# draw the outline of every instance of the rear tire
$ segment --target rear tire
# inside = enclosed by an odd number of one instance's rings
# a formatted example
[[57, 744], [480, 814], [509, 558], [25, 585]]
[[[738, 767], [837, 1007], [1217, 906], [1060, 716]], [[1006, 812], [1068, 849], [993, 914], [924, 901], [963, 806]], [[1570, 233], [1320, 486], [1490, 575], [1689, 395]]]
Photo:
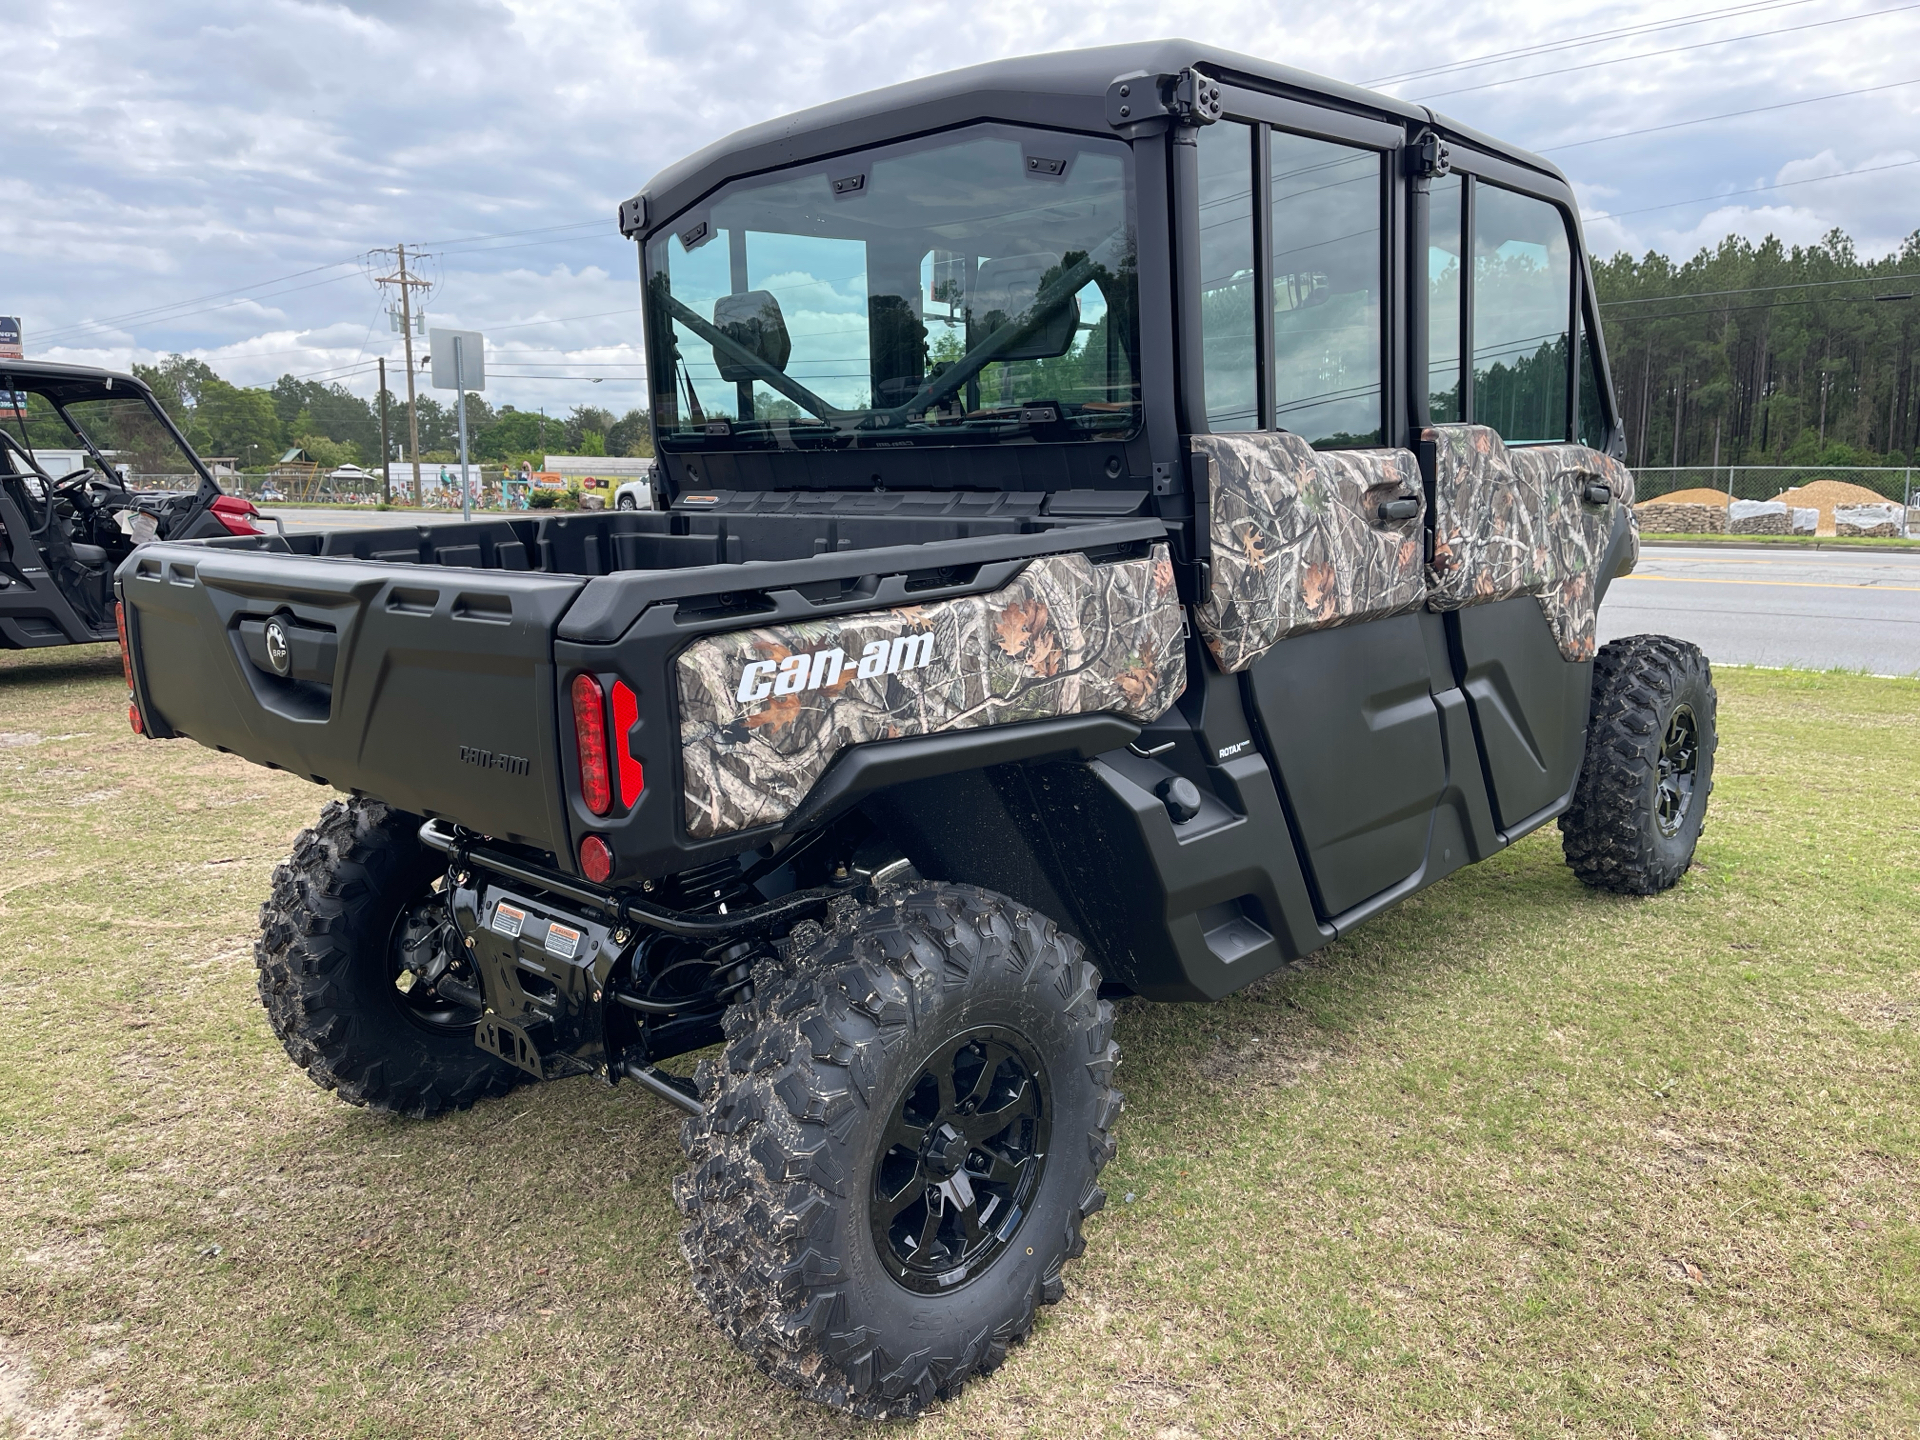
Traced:
[[399, 989], [401, 940], [430, 934], [443, 914], [433, 883], [444, 873], [445, 859], [418, 843], [419, 819], [368, 800], [329, 802], [316, 825], [298, 835], [291, 857], [274, 871], [272, 897], [260, 908], [261, 934], [255, 950], [260, 995], [276, 1037], [315, 1083], [353, 1104], [423, 1118], [507, 1092], [523, 1079], [519, 1071], [473, 1044], [478, 1013], [441, 1000], [417, 980]]
[[1581, 881], [1596, 888], [1641, 895], [1655, 894], [1676, 884], [1691, 863], [1705, 819], [1717, 745], [1716, 696], [1707, 659], [1697, 646], [1665, 636], [1639, 635], [1610, 642], [1596, 656], [1585, 758], [1572, 803], [1559, 821], [1567, 861]]
[[681, 1241], [699, 1294], [736, 1343], [769, 1375], [814, 1400], [869, 1418], [915, 1415], [997, 1365], [1032, 1329], [1038, 1307], [1061, 1299], [1063, 1263], [1083, 1253], [1082, 1222], [1105, 1203], [1096, 1178], [1115, 1150], [1108, 1131], [1120, 1109], [1111, 1005], [1098, 999], [1099, 975], [1075, 941], [1014, 901], [970, 886], [919, 884], [844, 922], [728, 1016], [725, 1054], [696, 1072], [707, 1112], [684, 1123], [682, 1138], [691, 1169], [675, 1182], [675, 1199], [689, 1220]]

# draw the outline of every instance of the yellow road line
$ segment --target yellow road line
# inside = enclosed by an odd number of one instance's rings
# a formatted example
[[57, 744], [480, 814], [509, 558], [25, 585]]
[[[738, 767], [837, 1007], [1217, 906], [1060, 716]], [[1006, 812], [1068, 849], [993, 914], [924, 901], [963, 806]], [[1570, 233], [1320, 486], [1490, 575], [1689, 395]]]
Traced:
[[[1753, 564], [1760, 565], [1783, 564], [1818, 565], [1826, 561], [1802, 559], [1787, 556], [1744, 556], [1689, 556], [1675, 563], [1694, 564]], [[1916, 554], [1920, 553], [1907, 551], [1879, 552], [1852, 548], [1839, 553], [1862, 555], [1884, 560], [1888, 555]], [[1642, 560], [1652, 560], [1657, 558], [1643, 550]]]
[[1678, 583], [1711, 583], [1773, 587], [1852, 589], [1875, 591], [1903, 591], [1920, 592], [1920, 586], [1869, 584], [1837, 584], [1825, 582], [1804, 582], [1780, 580], [1745, 580], [1715, 577], [1685, 577], [1661, 575], [1648, 575], [1636, 573], [1620, 578], [1624, 580], [1639, 580]]

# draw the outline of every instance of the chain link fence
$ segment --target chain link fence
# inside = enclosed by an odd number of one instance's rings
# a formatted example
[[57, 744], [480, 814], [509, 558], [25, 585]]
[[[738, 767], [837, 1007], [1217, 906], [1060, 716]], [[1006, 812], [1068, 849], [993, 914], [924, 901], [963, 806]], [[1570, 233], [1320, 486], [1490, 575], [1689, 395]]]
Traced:
[[1804, 487], [1818, 480], [1832, 480], [1869, 489], [1884, 499], [1912, 507], [1917, 470], [1911, 467], [1775, 466], [1724, 466], [1648, 467], [1634, 469], [1636, 500], [1647, 500], [1695, 488], [1717, 491], [1737, 500], [1771, 501], [1787, 490]]
[[[1780, 534], [1882, 534], [1920, 536], [1920, 495], [1915, 494], [1915, 467], [1781, 466], [1696, 466], [1688, 467], [1646, 467], [1635, 471], [1636, 499], [1644, 507], [1642, 525], [1658, 532]], [[1787, 513], [1774, 506], [1765, 509], [1736, 502], [1785, 501]]]
[[[338, 478], [315, 467], [294, 466], [218, 476], [222, 490], [266, 506], [314, 504], [375, 506], [384, 500], [378, 473]], [[519, 511], [540, 507], [539, 490], [522, 481], [516, 472], [500, 465], [471, 465], [476, 484], [473, 500], [474, 510]], [[561, 508], [596, 508], [612, 506], [616, 487], [629, 477], [596, 477], [596, 483], [559, 492], [548, 490], [549, 502]], [[460, 497], [457, 480], [441, 486], [439, 462], [421, 462], [423, 509], [459, 511]], [[133, 490], [191, 491], [200, 483], [198, 474], [127, 473], [124, 478]], [[396, 462], [391, 504], [402, 506], [410, 504], [411, 469]]]

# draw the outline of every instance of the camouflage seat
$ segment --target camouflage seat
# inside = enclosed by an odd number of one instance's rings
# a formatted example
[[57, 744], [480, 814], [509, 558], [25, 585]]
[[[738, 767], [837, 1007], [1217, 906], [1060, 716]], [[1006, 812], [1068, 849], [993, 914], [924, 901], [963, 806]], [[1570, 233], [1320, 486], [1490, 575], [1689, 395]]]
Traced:
[[[1624, 465], [1581, 444], [1550, 444], [1509, 447], [1493, 429], [1483, 426], [1437, 426], [1434, 557], [1428, 567], [1427, 606], [1441, 612], [1530, 594], [1537, 598], [1566, 660], [1586, 660], [1594, 655], [1597, 608], [1597, 568], [1607, 548], [1618, 506], [1632, 516], [1633, 478]], [[1597, 480], [1608, 484], [1611, 500], [1597, 505], [1584, 499], [1587, 485]]]
[[1193, 436], [1193, 452], [1210, 460], [1211, 596], [1196, 612], [1201, 631], [1223, 671], [1240, 672], [1281, 640], [1303, 633], [1417, 610], [1427, 595], [1421, 560], [1423, 502], [1413, 515], [1386, 523], [1378, 512], [1385, 501], [1420, 497], [1422, 487], [1415, 456], [1397, 448], [1317, 452], [1302, 437], [1286, 432]]

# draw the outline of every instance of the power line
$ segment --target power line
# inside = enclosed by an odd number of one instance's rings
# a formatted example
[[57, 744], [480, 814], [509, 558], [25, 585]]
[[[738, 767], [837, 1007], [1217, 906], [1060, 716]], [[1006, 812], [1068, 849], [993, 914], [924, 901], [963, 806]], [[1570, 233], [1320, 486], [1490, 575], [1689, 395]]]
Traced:
[[1909, 86], [1920, 82], [1919, 78], [1757, 107], [1606, 135], [1544, 148], [1538, 152], [1542, 154], [1630, 137], [1673, 130], [1710, 122], [1760, 113]]
[[[1831, 304], [1866, 304], [1905, 301], [1915, 298], [1912, 293], [1857, 297], [1824, 297], [1816, 299], [1772, 302], [1750, 305], [1699, 308], [1652, 314], [1638, 314], [1620, 317], [1622, 320], [1649, 321], [1673, 318], [1692, 318], [1706, 315], [1710, 316], [1736, 312]], [[1663, 299], [1686, 298], [1682, 297], [1658, 297]]]
[[1600, 302], [1603, 307], [1636, 304], [1662, 303], [1679, 299], [1706, 298], [1804, 289], [1833, 285], [1886, 282], [1920, 278], [1920, 273], [1912, 273], [1795, 283], [1758, 287], [1748, 287], [1708, 292], [1697, 292]]
[[66, 330], [85, 326], [110, 326], [125, 322], [133, 322], [185, 306], [223, 298], [243, 291], [253, 291], [326, 270], [360, 263], [357, 257], [350, 260], [334, 262], [273, 279], [136, 311], [95, 321], [79, 322], [49, 334], [62, 334]]
[[555, 317], [551, 319], [531, 321], [499, 326], [490, 326], [487, 333], [491, 335], [505, 331], [524, 328], [532, 328], [581, 320], [639, 313], [640, 306], [632, 306], [609, 311], [566, 317]]
[[1692, 204], [1714, 202], [1736, 196], [1759, 193], [1899, 168], [1920, 164], [1920, 160], [1910, 160], [1886, 165], [1865, 167], [1824, 176], [1738, 190], [1717, 195], [1671, 202], [1624, 211], [1608, 211], [1592, 214], [1593, 219], [1608, 219], [1640, 214]]
[[[335, 283], [352, 277], [348, 275], [338, 275], [304, 285], [240, 295], [233, 299], [172, 315], [157, 314], [148, 322], [89, 321], [77, 323], [40, 335], [38, 343], [58, 343], [82, 336], [87, 332], [131, 328], [131, 324], [171, 322], [252, 302], [257, 302]], [[281, 283], [274, 281], [265, 283], [271, 285]], [[308, 275], [315, 271], [299, 272]], [[170, 307], [156, 307], [162, 311]], [[334, 267], [315, 267], [321, 269]]]
[[1490, 82], [1412, 97], [1417, 102], [1424, 102], [1530, 80], [1546, 78], [1686, 52], [1803, 31], [1920, 9], [1920, 4], [1909, 4], [1881, 10], [1821, 20], [1749, 34], [1582, 63], [1574, 66], [1510, 77]]
[[1758, 13], [1797, 7], [1814, 0], [1767, 0], [1767, 2], [1704, 11], [1666, 21], [1642, 23], [1499, 52], [1359, 82], [1364, 86], [1374, 87], [1472, 69], [1511, 60], [1574, 49], [1615, 39], [1628, 38]]
[[517, 238], [528, 235], [545, 234], [559, 231], [613, 223], [610, 219], [603, 218], [590, 221], [581, 221], [514, 231], [415, 242], [423, 248], [432, 248], [462, 245], [474, 242], [498, 239]]
[[440, 253], [449, 254], [482, 254], [561, 244], [575, 244], [585, 241], [608, 239], [623, 239], [614, 232], [611, 222], [590, 222], [594, 227], [606, 230], [607, 235], [570, 235], [540, 240], [525, 241], [509, 245], [478, 245], [446, 248]]
[[[79, 334], [148, 322], [175, 321], [253, 301], [270, 299], [314, 286], [299, 286], [284, 290], [271, 290], [267, 288], [328, 269], [361, 262], [355, 260], [335, 262], [251, 285], [98, 320], [79, 322], [48, 333], [44, 339], [57, 344]], [[1400, 80], [1457, 72], [1509, 60], [1562, 51], [1607, 40], [1650, 34], [1710, 21], [1797, 7], [1812, 0], [1786, 0], [1782, 3], [1755, 4], [1708, 11], [1666, 22], [1624, 27], [1571, 38], [1567, 40], [1495, 53], [1473, 59], [1366, 82], [1370, 84], [1394, 83]], [[604, 225], [606, 221], [595, 219], [507, 232], [467, 236], [435, 243], [456, 246], [456, 254], [524, 248], [541, 245], [570, 243], [583, 237], [566, 233]], [[1545, 153], [1707, 123], [1806, 104], [1876, 92], [1918, 83], [1911, 80], [1702, 117], [1546, 147]], [[1920, 8], [1920, 4], [1905, 6], [1777, 30], [1650, 53], [1658, 55], [1783, 33]], [[1465, 89], [1474, 90], [1618, 63], [1625, 59], [1651, 58], [1646, 54], [1599, 61], [1566, 69], [1515, 77]], [[637, 306], [623, 309], [491, 328], [496, 331], [568, 323], [578, 320], [636, 313]], [[557, 238], [531, 241], [524, 245], [495, 246], [473, 243], [499, 239], [510, 239], [524, 235], [552, 235]], [[1625, 215], [1707, 201], [1724, 197], [1702, 197], [1697, 201], [1683, 201], [1615, 214]], [[1759, 193], [1766, 190], [1814, 182], [1809, 179], [1729, 193], [1734, 194]], [[183, 309], [208, 300], [223, 300], [220, 304], [207, 305], [200, 309]], [[1871, 167], [1843, 174], [1868, 173], [1873, 170], [1899, 168], [1895, 166]], [[342, 276], [315, 283], [322, 286], [347, 277]], [[1466, 93], [1460, 89], [1439, 94]], [[238, 298], [224, 300], [225, 295]]]

